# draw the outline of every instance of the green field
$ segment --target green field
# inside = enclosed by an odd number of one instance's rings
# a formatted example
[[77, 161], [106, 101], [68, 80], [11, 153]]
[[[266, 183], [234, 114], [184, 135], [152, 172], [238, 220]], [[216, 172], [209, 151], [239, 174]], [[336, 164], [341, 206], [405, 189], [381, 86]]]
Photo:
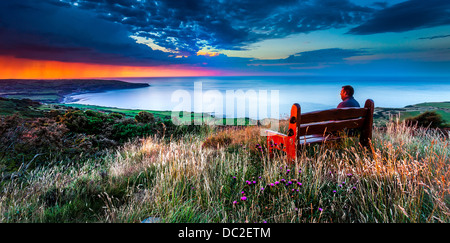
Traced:
[[[59, 103], [55, 105], [57, 105], [67, 107], [71, 107], [85, 110], [89, 110], [102, 111], [108, 113], [119, 113], [124, 115], [127, 117], [135, 117], [138, 113], [142, 111], [146, 111], [152, 113], [156, 117], [158, 117], [164, 119], [170, 119], [172, 112], [170, 111], [155, 111], [136, 109], [125, 109], [110, 107], [97, 106], [93, 105], [73, 104], [63, 104]], [[48, 107], [49, 109], [52, 107]]]
[[423, 103], [411, 105], [407, 106], [403, 108], [390, 108], [376, 107], [374, 113], [374, 122], [377, 124], [384, 124], [393, 118], [397, 118], [401, 121], [405, 120], [405, 119], [417, 116], [427, 111], [433, 111], [442, 116], [442, 118], [449, 126], [450, 122], [450, 102], [432, 102], [428, 103]]
[[417, 104], [414, 106], [423, 107], [432, 107], [439, 108], [450, 109], [450, 102], [446, 101], [448, 102], [430, 102]]

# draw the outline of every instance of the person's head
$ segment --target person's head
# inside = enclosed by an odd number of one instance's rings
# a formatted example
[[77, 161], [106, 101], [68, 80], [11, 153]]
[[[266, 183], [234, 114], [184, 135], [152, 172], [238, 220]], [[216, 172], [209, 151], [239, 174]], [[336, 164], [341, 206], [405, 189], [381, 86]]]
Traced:
[[354, 93], [354, 91], [353, 87], [349, 85], [346, 85], [342, 87], [340, 95], [341, 95], [341, 99], [343, 100], [348, 97], [352, 97]]

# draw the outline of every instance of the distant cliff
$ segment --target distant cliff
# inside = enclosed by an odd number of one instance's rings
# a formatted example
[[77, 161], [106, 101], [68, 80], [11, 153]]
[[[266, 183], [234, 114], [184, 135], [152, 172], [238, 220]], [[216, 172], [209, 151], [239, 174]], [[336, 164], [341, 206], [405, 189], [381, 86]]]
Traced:
[[132, 83], [116, 80], [79, 79], [44, 80], [26, 79], [0, 79], [0, 96], [10, 98], [15, 98], [22, 99], [26, 98], [46, 103], [59, 103], [63, 101], [65, 95], [96, 92], [100, 92], [112, 90], [148, 87], [150, 85], [146, 83]]

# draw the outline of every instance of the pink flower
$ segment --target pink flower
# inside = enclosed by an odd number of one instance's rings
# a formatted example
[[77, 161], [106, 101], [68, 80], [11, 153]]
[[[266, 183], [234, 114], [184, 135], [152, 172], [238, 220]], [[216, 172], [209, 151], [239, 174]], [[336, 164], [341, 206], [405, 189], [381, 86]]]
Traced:
[[247, 199], [248, 198], [244, 196], [242, 197], [241, 198], [242, 201], [246, 201]]

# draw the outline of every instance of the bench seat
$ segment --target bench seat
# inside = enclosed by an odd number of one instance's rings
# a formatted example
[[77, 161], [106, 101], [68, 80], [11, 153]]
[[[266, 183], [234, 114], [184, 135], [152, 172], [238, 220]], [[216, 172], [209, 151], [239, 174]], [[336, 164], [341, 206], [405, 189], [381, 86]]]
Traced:
[[360, 135], [360, 143], [364, 146], [369, 146], [372, 134], [374, 103], [372, 99], [368, 99], [363, 108], [343, 108], [318, 111], [301, 114], [301, 109], [299, 104], [294, 104], [291, 109], [291, 113], [289, 121], [289, 125], [287, 134], [280, 133], [275, 131], [266, 130], [267, 140], [267, 145], [269, 149], [269, 153], [272, 154], [274, 149], [284, 151], [290, 159], [296, 159], [298, 150], [307, 145], [320, 143], [324, 143], [332, 141], [338, 141], [342, 138], [336, 135], [345, 130], [357, 130], [359, 133], [352, 132], [347, 135], [352, 136]]

